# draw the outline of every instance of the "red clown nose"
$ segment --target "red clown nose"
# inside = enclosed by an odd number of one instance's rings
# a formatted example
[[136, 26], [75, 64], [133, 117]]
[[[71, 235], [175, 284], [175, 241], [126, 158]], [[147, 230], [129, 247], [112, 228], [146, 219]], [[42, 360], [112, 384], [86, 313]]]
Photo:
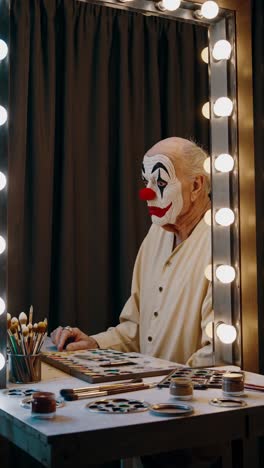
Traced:
[[141, 200], [145, 200], [145, 201], [149, 200], [153, 200], [156, 196], [156, 195], [155, 191], [150, 188], [144, 188], [140, 190], [139, 191], [139, 197]]

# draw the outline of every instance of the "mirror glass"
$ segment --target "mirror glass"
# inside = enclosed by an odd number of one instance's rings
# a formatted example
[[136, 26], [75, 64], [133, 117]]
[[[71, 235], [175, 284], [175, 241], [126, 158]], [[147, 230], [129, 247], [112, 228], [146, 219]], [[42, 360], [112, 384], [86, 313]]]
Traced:
[[[77, 326], [90, 335], [117, 324], [120, 312], [130, 295], [133, 268], [138, 250], [150, 227], [151, 221], [145, 202], [139, 199], [138, 192], [143, 186], [141, 178], [141, 166], [144, 153], [161, 139], [176, 136], [194, 140], [206, 151], [210, 151], [210, 133], [208, 121], [201, 114], [202, 105], [209, 100], [208, 65], [201, 60], [201, 52], [209, 44], [207, 27], [169, 19], [86, 2], [68, 0], [54, 1], [10, 0], [10, 111], [9, 134], [10, 140], [8, 222], [9, 249], [8, 254], [8, 310], [13, 316], [34, 306], [34, 320], [48, 318], [50, 331], [60, 324]], [[190, 261], [190, 267], [180, 277], [186, 297], [195, 295], [199, 287], [195, 276], [196, 264]], [[180, 327], [186, 337], [195, 326], [198, 334], [193, 338], [197, 344], [202, 339], [197, 316], [193, 323], [187, 303], [185, 324], [175, 321], [171, 326]], [[171, 359], [156, 348], [155, 354]], [[198, 306], [201, 315], [201, 302]], [[162, 334], [162, 321], [159, 326]]]

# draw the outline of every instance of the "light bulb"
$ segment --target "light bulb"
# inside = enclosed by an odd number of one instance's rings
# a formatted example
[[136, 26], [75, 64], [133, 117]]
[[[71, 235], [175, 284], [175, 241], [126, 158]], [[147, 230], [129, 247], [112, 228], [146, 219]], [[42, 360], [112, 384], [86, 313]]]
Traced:
[[219, 281], [225, 284], [231, 283], [235, 278], [236, 274], [235, 270], [232, 266], [228, 265], [221, 265], [216, 268], [216, 276]]
[[1, 255], [4, 251], [6, 247], [6, 242], [4, 238], [0, 235], [0, 253]]
[[205, 328], [205, 332], [208, 337], [212, 339], [213, 337], [213, 322], [211, 321], [209, 322], [208, 322]]
[[208, 209], [204, 215], [204, 220], [207, 225], [211, 226], [211, 209], [209, 209], [209, 211]]
[[210, 174], [211, 170], [211, 164], [210, 157], [209, 157], [205, 159], [203, 165], [205, 171], [209, 174]]
[[207, 64], [209, 63], [209, 51], [208, 47], [206, 47], [202, 50], [201, 55], [201, 57], [203, 61]]
[[5, 310], [6, 305], [3, 299], [0, 297], [0, 315], [2, 315]]
[[210, 104], [211, 103], [207, 102], [202, 106], [202, 113], [205, 118], [210, 119]]
[[220, 154], [215, 160], [214, 164], [217, 171], [224, 172], [224, 173], [232, 171], [234, 166], [234, 160], [232, 156], [228, 154]]
[[182, 0], [161, 0], [157, 5], [159, 9], [163, 10], [174, 11], [179, 8], [181, 1]]
[[229, 208], [222, 208], [218, 210], [215, 215], [215, 220], [217, 223], [218, 224], [222, 226], [229, 226], [234, 222], [235, 218], [234, 212]]
[[216, 328], [216, 334], [220, 340], [222, 342], [226, 344], [230, 344], [234, 342], [236, 340], [237, 334], [236, 328], [234, 326], [225, 324], [224, 323], [220, 323]]
[[2, 190], [6, 185], [6, 177], [1, 171], [0, 173], [0, 190]]
[[212, 265], [210, 264], [205, 268], [204, 273], [205, 277], [210, 281], [212, 281]]
[[7, 55], [8, 51], [8, 47], [6, 43], [6, 42], [1, 39], [0, 40], [0, 61], [4, 59]]
[[220, 40], [216, 42], [213, 48], [212, 54], [215, 60], [225, 60], [229, 59], [231, 54], [232, 48], [230, 42], [226, 40]]
[[205, 1], [201, 8], [201, 15], [206, 18], [208, 19], [212, 19], [216, 17], [218, 15], [219, 9], [219, 8], [216, 2], [212, 1]]
[[5, 359], [2, 353], [0, 353], [0, 371], [4, 368], [5, 364]]
[[2, 106], [0, 104], [0, 126], [4, 124], [6, 122], [7, 118], [7, 113], [6, 109]]
[[214, 110], [214, 114], [218, 117], [226, 117], [231, 115], [233, 110], [233, 103], [230, 98], [224, 97], [219, 97], [215, 102], [213, 109]]

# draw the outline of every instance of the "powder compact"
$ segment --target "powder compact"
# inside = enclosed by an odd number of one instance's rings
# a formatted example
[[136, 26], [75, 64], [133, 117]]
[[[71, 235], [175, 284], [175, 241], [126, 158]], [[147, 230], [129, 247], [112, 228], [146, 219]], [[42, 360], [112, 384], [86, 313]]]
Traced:
[[32, 397], [31, 410], [31, 416], [36, 418], [43, 419], [50, 419], [54, 417], [56, 413], [56, 397], [54, 393], [48, 392], [35, 392], [37, 393], [33, 393]]
[[211, 400], [208, 403], [214, 406], [223, 407], [234, 408], [238, 408], [243, 407], [247, 405], [245, 401], [237, 399], [219, 398], [215, 398]]
[[176, 378], [172, 378], [170, 382], [170, 394], [180, 400], [188, 400], [192, 399], [193, 395], [193, 384], [191, 378], [187, 377], [178, 377]]

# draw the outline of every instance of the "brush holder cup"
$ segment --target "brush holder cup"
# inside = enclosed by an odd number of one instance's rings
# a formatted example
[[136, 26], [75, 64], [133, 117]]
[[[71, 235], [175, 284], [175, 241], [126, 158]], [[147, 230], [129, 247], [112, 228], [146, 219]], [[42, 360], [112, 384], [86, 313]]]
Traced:
[[41, 354], [28, 355], [20, 354], [8, 354], [8, 363], [9, 377], [9, 381], [13, 383], [24, 383], [22, 384], [38, 382], [41, 380]]

